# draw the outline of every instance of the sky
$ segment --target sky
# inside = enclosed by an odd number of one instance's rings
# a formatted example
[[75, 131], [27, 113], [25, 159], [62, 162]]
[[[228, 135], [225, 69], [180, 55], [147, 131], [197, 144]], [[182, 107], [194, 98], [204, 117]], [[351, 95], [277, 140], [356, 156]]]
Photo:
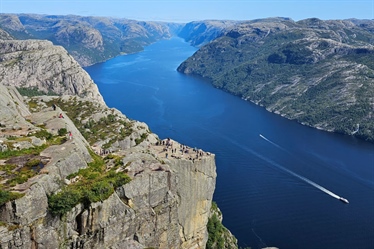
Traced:
[[70, 14], [84, 16], [100, 16], [133, 19], [135, 20], [154, 21], [179, 22], [186, 23], [192, 21], [198, 21], [211, 19], [228, 20], [251, 20], [260, 18], [275, 17], [287, 17], [297, 21], [303, 19], [315, 17], [323, 20], [356, 18], [359, 19], [374, 19], [374, 0], [259, 0], [38, 0], [34, 1], [30, 0], [0, 0], [0, 13], [25, 13], [62, 15], [66, 15]]

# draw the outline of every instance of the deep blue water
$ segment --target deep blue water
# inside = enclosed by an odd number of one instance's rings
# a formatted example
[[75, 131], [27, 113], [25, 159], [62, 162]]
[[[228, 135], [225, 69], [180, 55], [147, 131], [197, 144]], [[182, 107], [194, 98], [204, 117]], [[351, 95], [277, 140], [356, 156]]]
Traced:
[[[374, 145], [351, 137], [329, 133], [306, 127], [268, 112], [264, 109], [215, 88], [200, 79], [178, 73], [176, 69], [180, 63], [193, 54], [197, 50], [178, 38], [154, 43], [140, 53], [117, 57], [106, 62], [94, 65], [86, 69], [98, 86], [108, 106], [117, 108], [130, 118], [146, 122], [151, 130], [163, 138], [169, 137], [192, 147], [197, 147], [216, 154], [217, 174], [217, 184], [214, 198], [224, 215], [224, 223], [238, 239], [240, 246], [250, 246], [254, 249], [275, 245], [281, 249], [374, 249]], [[334, 197], [334, 193], [349, 200], [350, 204], [345, 204]]]

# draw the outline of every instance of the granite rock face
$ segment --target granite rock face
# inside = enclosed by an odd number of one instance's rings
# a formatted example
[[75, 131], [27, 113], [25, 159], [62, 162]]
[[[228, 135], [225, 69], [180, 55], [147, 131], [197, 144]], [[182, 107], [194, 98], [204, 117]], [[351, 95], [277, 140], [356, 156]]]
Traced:
[[[1, 152], [24, 151], [24, 155], [4, 156], [0, 161], [1, 195], [11, 192], [22, 195], [0, 204], [0, 248], [39, 248], [135, 248], [205, 248], [208, 237], [207, 227], [216, 179], [215, 159], [213, 154], [181, 147], [176, 141], [168, 140], [174, 147], [174, 153], [170, 151], [170, 145], [149, 131], [147, 124], [129, 119], [119, 111], [106, 106], [97, 88], [88, 75], [62, 47], [54, 46], [49, 41], [25, 40], [0, 40], [0, 144]], [[107, 157], [116, 158], [117, 169], [128, 174], [132, 181], [117, 188], [109, 197], [97, 202], [79, 203], [62, 215], [54, 215], [51, 211], [49, 198], [80, 179], [67, 177], [80, 170], [88, 168], [97, 156], [103, 158], [107, 172], [112, 169], [114, 160], [105, 161]], [[17, 172], [22, 172], [33, 158], [41, 161], [42, 165], [40, 169], [27, 169], [36, 173], [19, 182], [9, 183]], [[34, 88], [39, 91], [54, 92], [63, 96], [49, 96], [25, 97], [20, 95], [16, 88]], [[73, 134], [73, 136], [63, 135], [63, 131]], [[28, 155], [27, 150], [36, 150]]]
[[[22, 184], [17, 184], [12, 191], [23, 193], [23, 197], [6, 203], [0, 207], [0, 248], [160, 248], [205, 248], [208, 237], [206, 225], [208, 221], [216, 179], [215, 155], [200, 151], [196, 158], [190, 147], [190, 154], [182, 154], [179, 150], [173, 154], [169, 152], [172, 156], [166, 157], [165, 148], [156, 134], [150, 134], [140, 142], [136, 143], [148, 128], [146, 124], [138, 122], [132, 122], [132, 139], [124, 146], [112, 145], [113, 154], [120, 156], [132, 181], [118, 188], [108, 199], [86, 205], [79, 204], [63, 216], [53, 216], [49, 210], [48, 196], [58, 191], [71, 182], [65, 177], [86, 167], [92, 160], [89, 150], [94, 148], [81, 134], [61, 105], [55, 111], [47, 105], [53, 97], [38, 97], [31, 100], [37, 102], [38, 107], [29, 112], [25, 103], [30, 100], [12, 96], [17, 90], [13, 87], [0, 86], [2, 99], [8, 110], [6, 115], [16, 117], [29, 126], [25, 130], [30, 132], [39, 128], [33, 125], [42, 124], [50, 133], [55, 134], [57, 129], [64, 128], [73, 132], [74, 138], [59, 145], [50, 145], [40, 153], [41, 157], [50, 159], [39, 173]], [[113, 113], [120, 115], [118, 111], [114, 112], [103, 104], [99, 104], [103, 113]], [[1, 139], [7, 142], [10, 135], [22, 138], [22, 135], [8, 133]], [[173, 141], [174, 148], [181, 148], [177, 142]], [[62, 113], [65, 118], [58, 118], [56, 113]], [[73, 97], [62, 97], [72, 101]], [[129, 120], [123, 114], [121, 119]], [[9, 118], [7, 125], [11, 125], [9, 120], [17, 120]], [[92, 111], [93, 116], [98, 114]]]
[[0, 83], [7, 86], [13, 86], [21, 88], [34, 88], [46, 93], [52, 93], [62, 95], [76, 95], [93, 99], [103, 103], [103, 99], [96, 86], [88, 75], [68, 53], [65, 49], [59, 46], [54, 46], [50, 41], [30, 40], [0, 40]]

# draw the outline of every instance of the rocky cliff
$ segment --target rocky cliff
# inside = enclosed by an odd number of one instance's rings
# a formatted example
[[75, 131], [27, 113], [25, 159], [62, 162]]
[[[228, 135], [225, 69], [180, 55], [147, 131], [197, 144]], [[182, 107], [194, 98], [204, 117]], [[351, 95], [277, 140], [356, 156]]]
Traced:
[[103, 103], [103, 99], [96, 86], [89, 76], [63, 47], [55, 46], [50, 41], [30, 40], [0, 40], [0, 83], [9, 86], [14, 86], [20, 88], [34, 88], [45, 93], [51, 93], [57, 95], [77, 95], [99, 101]]
[[[0, 248], [184, 248], [204, 248], [208, 238], [207, 226], [216, 179], [214, 155], [200, 150], [195, 150], [170, 139], [159, 139], [157, 135], [150, 132], [146, 124], [128, 119], [119, 111], [106, 106], [92, 81], [85, 78], [84, 74], [61, 47], [53, 47], [50, 42], [26, 40], [22, 41], [2, 41], [1, 66], [2, 82], [9, 86], [0, 85], [0, 239]], [[54, 90], [64, 96], [47, 96], [25, 97], [20, 95], [14, 86], [34, 86], [43, 91]]]
[[225, 33], [225, 30], [229, 29], [236, 24], [240, 23], [239, 21], [221, 20], [207, 20], [203, 21], [196, 21], [188, 23], [178, 32], [178, 36], [184, 39], [192, 45], [200, 47], [206, 44]]
[[367, 140], [374, 141], [374, 79], [374, 46], [373, 20], [337, 20], [323, 21], [315, 18], [303, 20], [296, 22], [286, 18], [270, 18], [249, 21], [238, 23], [218, 38], [204, 46], [191, 57], [181, 64], [178, 70], [183, 73], [201, 76], [211, 81], [213, 85], [264, 107], [268, 110], [306, 125], [329, 131], [337, 132], [356, 136]]
[[0, 27], [6, 31], [12, 36], [17, 39], [40, 39], [52, 41], [56, 45], [61, 45], [79, 62], [81, 66], [88, 66], [108, 59], [124, 53], [132, 53], [141, 51], [146, 46], [158, 40], [170, 38], [176, 32], [181, 28], [182, 24], [170, 24], [158, 22], [147, 22], [116, 18], [94, 17], [86, 17], [69, 15], [67, 16], [25, 14], [0, 14]]
[[[207, 225], [216, 177], [214, 155], [203, 152], [196, 158], [196, 152], [189, 148], [189, 153], [182, 155], [181, 145], [174, 141], [168, 141], [177, 151], [173, 153], [155, 134], [150, 133], [145, 124], [128, 120], [122, 115], [102, 105], [98, 105], [102, 113], [108, 112], [115, 116], [116, 122], [127, 122], [126, 129], [132, 131], [121, 141], [116, 141], [123, 146], [104, 149], [95, 144], [91, 146], [81, 134], [67, 113], [58, 106], [55, 111], [50, 105], [59, 101], [54, 97], [36, 97], [27, 100], [25, 105], [20, 96], [16, 98], [9, 92], [15, 89], [1, 86], [1, 110], [13, 119], [14, 124], [9, 120], [2, 120], [1, 146], [2, 144], [1, 161], [2, 197], [8, 193], [19, 193], [22, 197], [1, 203], [0, 248], [142, 248], [146, 247], [163, 248], [204, 248], [207, 240]], [[69, 176], [83, 169], [90, 171], [90, 164], [94, 160], [91, 151], [95, 151], [104, 158], [105, 169], [100, 174], [124, 172], [132, 179], [129, 183], [119, 186], [115, 190], [108, 198], [93, 202], [79, 202], [65, 213], [56, 213], [60, 206], [51, 209], [51, 197], [81, 183], [87, 188], [92, 187], [87, 178], [95, 180], [95, 186], [103, 180], [95, 175], [85, 176], [78, 174], [73, 180]], [[89, 101], [78, 97], [65, 97], [67, 102], [90, 106]], [[73, 133], [73, 139], [59, 133], [63, 128]], [[38, 160], [38, 168], [27, 168], [33, 160]], [[62, 202], [68, 202], [75, 195], [68, 195], [66, 200], [59, 196]], [[114, 157], [117, 165], [115, 170], [111, 171]], [[28, 112], [27, 105], [34, 106], [33, 112]], [[21, 172], [28, 172], [27, 176], [20, 179]], [[40, 130], [49, 135], [40, 137]], [[97, 189], [93, 187], [91, 194], [97, 194]], [[96, 129], [92, 123], [91, 131]], [[58, 118], [61, 112], [64, 118]], [[13, 151], [21, 151], [20, 155]], [[108, 130], [109, 134], [116, 131]], [[97, 102], [90, 104], [96, 106]]]

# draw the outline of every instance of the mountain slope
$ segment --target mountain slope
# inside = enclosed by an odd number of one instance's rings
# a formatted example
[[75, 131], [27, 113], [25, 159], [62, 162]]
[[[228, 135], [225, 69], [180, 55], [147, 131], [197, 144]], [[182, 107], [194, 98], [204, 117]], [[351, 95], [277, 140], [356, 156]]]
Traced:
[[59, 46], [54, 46], [50, 41], [30, 40], [0, 40], [0, 83], [9, 86], [13, 86], [19, 88], [36, 89], [45, 93], [52, 93], [56, 95], [78, 95], [84, 97], [88, 97], [94, 100], [104, 103], [103, 99], [96, 85], [89, 76], [63, 47]]
[[291, 20], [279, 18], [267, 19], [250, 21], [239, 24], [219, 38], [203, 47], [179, 66], [178, 71], [188, 74], [199, 75], [211, 81], [213, 85], [267, 108], [268, 110], [310, 126], [316, 127], [320, 129], [354, 135], [374, 142], [374, 45], [373, 21], [348, 20], [340, 21], [324, 21], [317, 19], [308, 19], [297, 22]]
[[224, 31], [230, 27], [240, 22], [237, 21], [221, 20], [206, 20], [204, 21], [196, 21], [188, 23], [179, 31], [178, 36], [185, 39], [189, 43], [194, 46], [200, 46], [204, 45], [218, 37], [223, 35]]
[[56, 45], [60, 45], [67, 49], [82, 66], [88, 66], [114, 57], [122, 53], [134, 53], [142, 50], [144, 46], [148, 45], [158, 40], [170, 38], [173, 32], [176, 32], [181, 26], [176, 24], [170, 25], [159, 22], [145, 22], [125, 19], [121, 19], [100, 17], [85, 17], [69, 15], [65, 16], [22, 14], [13, 15], [9, 14], [0, 14], [0, 27], [6, 31], [16, 39], [39, 39], [52, 41]]

